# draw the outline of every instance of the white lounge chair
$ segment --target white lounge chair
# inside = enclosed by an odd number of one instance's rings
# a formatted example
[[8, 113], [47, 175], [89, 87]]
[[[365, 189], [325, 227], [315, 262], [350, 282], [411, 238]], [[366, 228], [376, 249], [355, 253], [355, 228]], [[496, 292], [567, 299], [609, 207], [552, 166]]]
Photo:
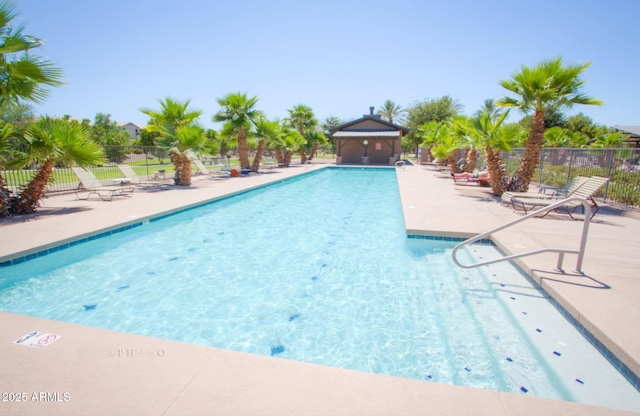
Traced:
[[[119, 170], [123, 173], [125, 177], [123, 182], [127, 182], [127, 181], [133, 185], [138, 186], [148, 191], [156, 191], [162, 189], [166, 189], [169, 185], [173, 183], [173, 179], [168, 179], [164, 178], [164, 175], [156, 175], [153, 180], [149, 179], [143, 179], [139, 177], [130, 165], [120, 164], [122, 165], [118, 165]], [[154, 179], [157, 177], [159, 179]]]
[[[92, 172], [80, 167], [72, 167], [72, 171], [76, 174], [80, 182], [80, 187], [75, 190], [76, 197], [80, 200], [87, 200], [92, 195], [98, 195], [102, 200], [111, 201], [116, 196], [130, 197], [135, 189], [133, 185], [103, 185]], [[79, 197], [81, 192], [88, 192], [87, 196], [84, 198]]]
[[[592, 210], [591, 219], [598, 212], [599, 208], [593, 197], [598, 190], [609, 181], [609, 178], [596, 176], [592, 176], [580, 186], [575, 189], [576, 190], [564, 198], [575, 197], [580, 197], [586, 199], [590, 203]], [[522, 198], [513, 198], [512, 202], [514, 206], [520, 205], [525, 212], [529, 209], [540, 207], [546, 207], [559, 201], [557, 199], [541, 198], [534, 198], [524, 197]], [[576, 201], [569, 201], [555, 211], [566, 213], [573, 219], [573, 215], [577, 209], [581, 208], [582, 204]], [[546, 216], [550, 211], [547, 211], [542, 217]]]
[[542, 189], [551, 190], [552, 192], [548, 194], [537, 192], [504, 192], [501, 197], [501, 202], [507, 206], [512, 205], [514, 209], [517, 209], [516, 205], [512, 202], [514, 198], [526, 198], [549, 199], [561, 199], [569, 197], [573, 193], [590, 178], [582, 176], [577, 176], [572, 179], [563, 187], [558, 187], [542, 186]]
[[220, 166], [223, 166], [221, 170], [210, 171], [204, 164], [201, 160], [195, 159], [191, 161], [197, 168], [199, 173], [204, 175], [208, 175], [212, 179], [223, 179], [227, 178], [231, 176], [230, 170], [225, 170], [225, 166], [226, 162]]

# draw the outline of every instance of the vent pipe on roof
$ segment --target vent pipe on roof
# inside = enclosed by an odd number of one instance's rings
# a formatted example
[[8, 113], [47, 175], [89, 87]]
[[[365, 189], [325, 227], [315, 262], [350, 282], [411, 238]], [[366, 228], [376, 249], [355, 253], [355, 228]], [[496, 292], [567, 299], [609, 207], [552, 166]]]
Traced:
[[373, 115], [374, 113], [374, 106], [370, 106], [369, 108], [370, 112], [370, 115]]

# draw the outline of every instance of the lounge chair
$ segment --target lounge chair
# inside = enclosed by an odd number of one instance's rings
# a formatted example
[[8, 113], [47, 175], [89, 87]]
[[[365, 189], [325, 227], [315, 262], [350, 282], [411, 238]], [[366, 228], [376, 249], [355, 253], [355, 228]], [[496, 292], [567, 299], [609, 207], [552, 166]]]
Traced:
[[230, 172], [230, 175], [233, 176], [233, 171], [237, 171], [236, 177], [238, 175], [237, 174], [248, 175], [251, 171], [248, 169], [234, 168], [230, 166], [224, 158], [221, 161], [223, 168], [224, 171]]
[[461, 173], [450, 173], [456, 185], [469, 185], [488, 186], [489, 182], [489, 175], [487, 171], [477, 172], [472, 173], [465, 172]]
[[270, 169], [271, 169], [278, 166], [277, 162], [270, 160], [263, 156], [262, 159], [262, 164], [266, 167]]
[[[111, 201], [116, 196], [121, 196], [130, 197], [134, 190], [134, 186], [130, 184], [128, 185], [103, 185], [92, 172], [80, 167], [72, 167], [72, 171], [76, 174], [80, 182], [80, 187], [75, 190], [76, 197], [80, 200], [87, 200], [92, 195], [98, 195], [103, 200]], [[82, 192], [89, 192], [85, 198], [81, 198], [79, 194]]]
[[121, 181], [121, 183], [129, 183], [135, 186], [138, 186], [148, 191], [156, 191], [162, 189], [166, 189], [173, 181], [173, 179], [166, 179], [161, 173], [156, 173], [153, 180], [149, 179], [150, 180], [143, 179], [139, 177], [130, 165], [119, 164], [118, 167], [125, 177]]
[[[609, 178], [594, 176], [586, 180], [583, 184], [579, 186], [570, 194], [565, 197], [580, 197], [585, 199], [590, 203], [592, 211], [591, 219], [599, 211], [599, 207], [592, 196], [604, 185], [609, 181]], [[521, 197], [522, 198], [513, 198], [512, 202], [514, 206], [521, 206], [525, 213], [528, 209], [545, 207], [558, 202], [558, 199]], [[573, 214], [583, 205], [576, 201], [567, 201], [567, 203], [559, 207], [555, 211], [566, 213], [574, 220]], [[547, 216], [549, 211], [542, 216]]]
[[575, 190], [586, 182], [590, 178], [582, 176], [577, 176], [572, 179], [563, 187], [557, 187], [543, 186], [542, 189], [549, 190], [553, 191], [549, 194], [539, 192], [504, 192], [501, 196], [501, 202], [506, 206], [512, 205], [514, 209], [518, 209], [513, 202], [513, 198], [519, 198], [556, 199], [561, 199], [569, 197]]
[[230, 171], [225, 170], [226, 161], [220, 165], [223, 168], [219, 170], [211, 171], [206, 167], [202, 161], [198, 159], [195, 159], [191, 161], [197, 168], [199, 173], [209, 176], [212, 179], [222, 179], [227, 178], [231, 176]]

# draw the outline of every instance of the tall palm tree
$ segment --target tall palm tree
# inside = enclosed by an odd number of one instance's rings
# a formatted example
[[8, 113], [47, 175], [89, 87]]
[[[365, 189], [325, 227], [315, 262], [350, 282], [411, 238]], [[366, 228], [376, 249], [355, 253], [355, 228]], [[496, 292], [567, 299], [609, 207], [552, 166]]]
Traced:
[[[299, 104], [288, 110], [289, 114], [289, 118], [287, 120], [290, 125], [300, 133], [300, 135], [306, 139], [308, 133], [314, 132], [317, 128], [318, 122], [311, 108], [305, 105]], [[301, 163], [305, 163], [307, 161], [306, 150], [306, 146], [300, 146]], [[317, 149], [317, 142], [316, 147]]]
[[213, 115], [212, 120], [215, 122], [224, 122], [223, 130], [229, 133], [234, 132], [237, 138], [240, 163], [242, 169], [250, 169], [249, 154], [247, 143], [247, 138], [248, 132], [255, 124], [259, 118], [263, 115], [261, 111], [255, 109], [258, 99], [256, 96], [248, 98], [246, 93], [230, 93], [223, 97], [216, 100], [221, 107], [220, 111]]
[[91, 140], [88, 129], [76, 121], [70, 121], [59, 119], [43, 118], [37, 123], [30, 126], [25, 132], [23, 139], [25, 143], [26, 151], [10, 161], [9, 166], [20, 169], [34, 163], [38, 164], [40, 167], [37, 173], [25, 187], [21, 189], [19, 196], [12, 198], [11, 209], [13, 213], [21, 214], [33, 212], [38, 208], [40, 197], [44, 194], [47, 184], [53, 179], [53, 169], [56, 164], [71, 166], [75, 164], [83, 167], [95, 164], [101, 164], [106, 162], [103, 147]]
[[13, 4], [7, 1], [0, 4], [0, 107], [19, 104], [23, 100], [35, 102], [42, 102], [48, 95], [47, 86], [61, 86], [62, 71], [50, 62], [35, 55], [30, 51], [43, 45], [43, 40], [24, 34], [21, 26], [13, 27], [12, 24], [17, 15]]
[[379, 113], [382, 117], [384, 119], [393, 124], [395, 119], [396, 124], [402, 122], [404, 119], [404, 115], [406, 112], [403, 108], [395, 103], [391, 100], [386, 100], [380, 108]]
[[147, 132], [160, 134], [155, 140], [158, 145], [169, 147], [175, 169], [174, 183], [179, 186], [189, 186], [191, 182], [191, 165], [190, 150], [199, 150], [204, 142], [204, 132], [198, 124], [198, 118], [202, 115], [202, 111], [188, 109], [191, 100], [181, 101], [168, 97], [159, 101], [161, 108], [156, 110], [145, 107], [138, 110], [150, 117], [147, 127]]
[[519, 168], [510, 181], [507, 190], [512, 191], [526, 191], [539, 161], [539, 157], [544, 138], [545, 123], [544, 122], [545, 108], [549, 107], [558, 109], [564, 107], [571, 107], [576, 104], [593, 105], [601, 105], [601, 101], [585, 95], [580, 91], [585, 82], [579, 78], [583, 71], [590, 66], [590, 63], [565, 66], [561, 58], [544, 61], [532, 68], [522, 66], [521, 71], [512, 75], [512, 80], [502, 80], [500, 85], [518, 97], [505, 97], [497, 101], [498, 105], [518, 108], [524, 112], [534, 112], [532, 125]]

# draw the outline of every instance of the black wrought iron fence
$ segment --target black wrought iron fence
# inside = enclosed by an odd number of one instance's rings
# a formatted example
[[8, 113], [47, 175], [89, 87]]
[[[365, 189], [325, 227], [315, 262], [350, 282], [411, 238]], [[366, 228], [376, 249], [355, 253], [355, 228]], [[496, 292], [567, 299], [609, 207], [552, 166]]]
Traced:
[[[640, 207], [640, 149], [631, 149], [627, 148], [612, 149], [547, 148], [542, 150], [539, 164], [533, 180], [544, 185], [562, 186], [575, 176], [591, 176], [596, 175], [610, 178], [610, 182], [595, 196], [608, 201], [632, 207]], [[106, 146], [108, 164], [91, 168], [96, 176], [105, 184], [123, 176], [117, 165], [126, 164], [131, 165], [140, 177], [150, 177], [159, 171], [165, 171], [169, 177], [173, 170], [168, 149], [159, 147], [133, 146]], [[71, 169], [63, 167], [55, 167], [53, 181], [46, 191], [50, 193], [74, 190], [79, 187], [79, 181]], [[38, 166], [32, 166], [21, 170], [4, 170], [2, 174], [8, 185], [14, 191], [27, 184], [37, 172]], [[504, 154], [508, 174], [512, 175], [518, 167], [524, 149], [515, 149]]]
[[[609, 202], [613, 202], [631, 207], [640, 207], [640, 149], [621, 148], [614, 149], [547, 148], [542, 150], [538, 167], [534, 176], [535, 181], [542, 184], [556, 186], [563, 186], [571, 179], [577, 176], [602, 176], [611, 179], [595, 196]], [[508, 174], [513, 174], [518, 166], [524, 149], [516, 149], [504, 155], [507, 166]]]
[[[137, 175], [144, 178], [152, 177], [157, 171], [165, 171], [169, 176], [173, 171], [173, 167], [168, 150], [160, 147], [138, 146], [106, 146], [105, 150], [108, 162], [103, 165], [91, 167], [91, 171], [106, 185], [114, 183], [113, 179], [122, 178], [123, 174], [117, 166], [119, 164], [128, 164], [133, 168]], [[71, 191], [79, 188], [79, 180], [69, 167], [55, 166], [53, 179], [47, 187], [47, 193]], [[19, 192], [20, 187], [26, 185], [34, 176], [38, 172], [39, 166], [35, 164], [24, 169], [18, 170], [3, 170], [2, 175], [10, 189], [15, 192]]]

